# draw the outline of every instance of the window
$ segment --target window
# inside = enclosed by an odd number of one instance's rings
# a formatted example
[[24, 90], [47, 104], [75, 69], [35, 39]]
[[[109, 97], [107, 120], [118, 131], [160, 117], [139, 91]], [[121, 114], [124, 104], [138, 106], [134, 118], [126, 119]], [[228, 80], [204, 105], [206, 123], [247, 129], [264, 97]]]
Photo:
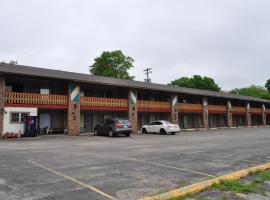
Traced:
[[154, 125], [155, 122], [152, 122], [148, 125]]
[[114, 124], [114, 121], [110, 119], [106, 119], [106, 124]]
[[12, 86], [7, 85], [5, 88], [6, 90], [6, 92], [12, 92]]
[[30, 114], [26, 112], [22, 112], [21, 115], [20, 122], [23, 123], [24, 123], [25, 118]]
[[24, 120], [26, 116], [29, 116], [29, 113], [27, 112], [10, 112], [10, 123], [24, 123]]
[[13, 123], [19, 123], [20, 122], [19, 117], [19, 113], [12, 112], [11, 114], [11, 118], [10, 122]]
[[48, 88], [41, 88], [40, 90], [40, 94], [44, 94], [49, 95], [50, 93], [50, 89]]

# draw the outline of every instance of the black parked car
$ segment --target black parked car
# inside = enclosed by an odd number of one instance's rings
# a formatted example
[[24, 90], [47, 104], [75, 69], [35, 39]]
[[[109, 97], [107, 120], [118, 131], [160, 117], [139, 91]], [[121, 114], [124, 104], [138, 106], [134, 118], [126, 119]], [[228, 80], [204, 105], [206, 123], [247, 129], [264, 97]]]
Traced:
[[102, 121], [102, 122], [95, 126], [94, 131], [94, 135], [104, 135], [112, 137], [117, 135], [119, 134], [123, 134], [127, 137], [129, 137], [132, 131], [131, 125], [129, 121], [125, 119], [120, 119], [114, 118], [112, 119], [106, 119]]

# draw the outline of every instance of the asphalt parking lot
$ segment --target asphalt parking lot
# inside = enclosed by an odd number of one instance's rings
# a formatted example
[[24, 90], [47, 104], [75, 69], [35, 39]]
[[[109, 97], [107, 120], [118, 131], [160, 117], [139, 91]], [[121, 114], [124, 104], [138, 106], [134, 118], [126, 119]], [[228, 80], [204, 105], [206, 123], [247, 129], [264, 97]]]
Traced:
[[270, 157], [270, 128], [240, 128], [238, 129], [227, 129], [203, 131], [182, 132], [176, 135], [133, 135], [129, 138], [123, 137], [110, 138], [106, 137], [90, 136], [75, 137], [60, 135], [48, 136], [0, 141], [0, 200], [49, 200], [56, 199], [75, 200], [97, 200], [113, 198], [123, 200], [135, 199], [207, 179], [230, 172], [269, 161]]

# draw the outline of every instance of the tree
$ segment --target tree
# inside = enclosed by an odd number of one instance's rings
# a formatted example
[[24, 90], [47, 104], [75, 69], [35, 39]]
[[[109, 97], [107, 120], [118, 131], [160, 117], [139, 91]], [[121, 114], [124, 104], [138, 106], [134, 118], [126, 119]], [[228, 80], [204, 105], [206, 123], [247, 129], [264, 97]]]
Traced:
[[267, 90], [267, 89], [261, 86], [252, 85], [248, 87], [238, 88], [236, 88], [230, 91], [230, 93], [235, 94], [237, 94], [247, 96], [252, 96], [270, 100], [270, 94]]
[[171, 83], [169, 83], [169, 85], [192, 88], [208, 90], [215, 91], [220, 91], [221, 88], [215, 82], [212, 78], [208, 77], [202, 77], [199, 75], [195, 75], [191, 78], [186, 77], [182, 77], [178, 79], [171, 81]]
[[265, 89], [266, 87], [267, 89], [270, 94], [270, 79], [268, 79], [265, 85]]
[[113, 77], [116, 78], [127, 79], [131, 80], [134, 79], [134, 76], [130, 76], [128, 72], [128, 70], [132, 68], [134, 60], [130, 57], [123, 54], [121, 50], [118, 50], [114, 51], [104, 51], [100, 56], [95, 58], [94, 60], [94, 64], [89, 67], [89, 70], [91, 74], [99, 76]]

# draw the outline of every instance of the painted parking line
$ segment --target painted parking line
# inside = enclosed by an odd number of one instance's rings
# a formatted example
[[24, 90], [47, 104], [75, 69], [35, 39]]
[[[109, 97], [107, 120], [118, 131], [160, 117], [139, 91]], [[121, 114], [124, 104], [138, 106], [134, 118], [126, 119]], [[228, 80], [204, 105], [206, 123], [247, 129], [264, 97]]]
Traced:
[[190, 170], [185, 168], [181, 168], [173, 166], [163, 164], [159, 163], [155, 163], [141, 160], [130, 158], [123, 158], [127, 160], [143, 163], [146, 164], [148, 164], [156, 166], [163, 167], [176, 170], [181, 171], [189, 172], [191, 173], [198, 174], [210, 177], [215, 178], [216, 176], [206, 173], [198, 171]]
[[86, 184], [74, 178], [57, 171], [53, 169], [36, 162], [32, 160], [29, 160], [27, 161], [34, 165], [50, 172], [57, 175], [69, 180], [81, 186], [83, 186], [83, 187], [95, 192], [109, 199], [115, 200], [115, 198], [108, 194], [107, 194], [104, 192], [92, 186]]

